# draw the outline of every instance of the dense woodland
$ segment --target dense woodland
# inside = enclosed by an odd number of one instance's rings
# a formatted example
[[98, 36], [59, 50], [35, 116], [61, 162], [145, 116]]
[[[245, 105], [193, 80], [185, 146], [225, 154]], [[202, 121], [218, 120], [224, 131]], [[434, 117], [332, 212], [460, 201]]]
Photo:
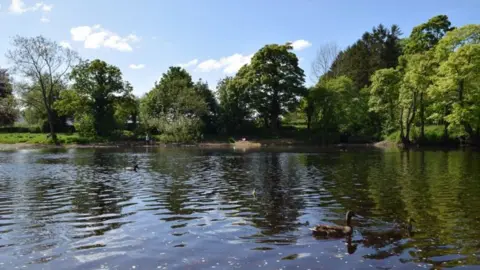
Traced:
[[[316, 143], [355, 142], [377, 141], [387, 138], [407, 144], [454, 143], [461, 141], [478, 144], [480, 140], [480, 25], [452, 26], [447, 16], [439, 15], [415, 27], [409, 37], [404, 37], [398, 25], [387, 27], [380, 24], [362, 35], [355, 43], [341, 50], [333, 43], [320, 46], [309, 77], [316, 83], [311, 87], [305, 87], [307, 76], [301, 68], [290, 44], [268, 44], [256, 52], [248, 65], [243, 66], [234, 77], [226, 77], [218, 83], [216, 91], [211, 91], [207, 83], [201, 80], [194, 82], [187, 71], [179, 67], [170, 67], [150, 91], [140, 98], [133, 96], [131, 84], [123, 79], [120, 69], [101, 60], [82, 60], [75, 52], [41, 36], [32, 38], [13, 37], [12, 48], [5, 55], [12, 65], [10, 70], [0, 69], [0, 123], [4, 131], [16, 131], [15, 120], [21, 115], [29, 125], [31, 131], [46, 132], [55, 143], [57, 133], [74, 131], [87, 138], [136, 138], [150, 132], [163, 142], [189, 142], [212, 136], [247, 136], [280, 137], [291, 136]], [[9, 73], [14, 73], [23, 80], [13, 83]]]

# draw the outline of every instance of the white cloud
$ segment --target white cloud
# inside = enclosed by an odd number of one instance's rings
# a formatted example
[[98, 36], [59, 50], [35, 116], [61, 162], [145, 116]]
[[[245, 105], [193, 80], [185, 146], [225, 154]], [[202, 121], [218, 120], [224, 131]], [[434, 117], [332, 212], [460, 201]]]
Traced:
[[49, 12], [53, 9], [53, 5], [49, 5], [42, 2], [39, 2], [32, 6], [26, 6], [23, 0], [11, 0], [11, 3], [9, 7], [9, 10], [11, 13], [20, 14], [27, 12], [33, 12], [38, 10], [42, 10], [44, 12]]
[[309, 41], [301, 39], [299, 40], [293, 41], [291, 44], [293, 48], [293, 50], [298, 51], [305, 49], [311, 46], [312, 45]]
[[197, 65], [197, 69], [203, 72], [209, 72], [214, 70], [223, 69], [223, 73], [230, 74], [236, 73], [244, 64], [249, 64], [253, 54], [247, 55], [246, 56], [237, 53], [230, 56], [220, 58], [219, 60], [211, 59], [204, 61]]
[[101, 25], [94, 25], [93, 27], [87, 26], [81, 26], [70, 29], [72, 40], [84, 42], [84, 48], [95, 49], [102, 47], [110, 48], [115, 49], [121, 51], [133, 51], [132, 43], [139, 42], [140, 38], [133, 34], [131, 34], [125, 37], [122, 37], [112, 32], [101, 27]]
[[59, 44], [61, 47], [69, 49], [73, 49], [72, 48], [69, 42], [65, 41], [61, 41]]
[[132, 64], [128, 66], [132, 69], [141, 69], [145, 68], [145, 65], [143, 64]]
[[49, 12], [53, 9], [53, 5], [49, 5], [45, 4], [42, 3], [42, 10], [45, 12]]
[[178, 64], [179, 67], [186, 68], [197, 65], [198, 61], [198, 59], [194, 59], [186, 63]]
[[46, 23], [50, 22], [50, 19], [44, 16], [42, 16], [40, 20], [42, 23]]

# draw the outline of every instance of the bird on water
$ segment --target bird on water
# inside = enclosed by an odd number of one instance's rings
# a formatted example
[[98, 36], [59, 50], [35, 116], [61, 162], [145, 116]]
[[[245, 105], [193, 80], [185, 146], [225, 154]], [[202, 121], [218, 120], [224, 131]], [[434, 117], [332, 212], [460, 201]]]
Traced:
[[357, 215], [352, 211], [347, 211], [346, 215], [345, 216], [346, 226], [330, 225], [321, 224], [309, 229], [311, 230], [313, 235], [315, 236], [319, 236], [329, 238], [335, 238], [347, 236], [351, 235], [353, 231], [353, 229], [351, 225], [351, 218]]
[[138, 164], [136, 164], [132, 167], [126, 167], [125, 169], [128, 171], [135, 171], [136, 172], [139, 167], [138, 168]]

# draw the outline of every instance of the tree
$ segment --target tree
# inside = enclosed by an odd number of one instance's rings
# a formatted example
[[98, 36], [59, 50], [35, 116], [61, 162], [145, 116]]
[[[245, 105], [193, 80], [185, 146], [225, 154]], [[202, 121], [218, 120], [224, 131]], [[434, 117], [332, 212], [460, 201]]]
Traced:
[[123, 129], [126, 128], [128, 129], [128, 121], [131, 121], [132, 129], [136, 129], [138, 118], [140, 101], [133, 94], [133, 88], [129, 82], [125, 82], [123, 95], [116, 98], [114, 102], [114, 115], [117, 126]]
[[84, 130], [87, 126], [87, 122], [94, 126], [86, 128], [89, 130], [94, 130], [97, 136], [109, 136], [117, 127], [115, 119], [115, 104], [120, 99], [126, 99], [131, 93], [131, 88], [129, 83], [123, 81], [121, 72], [117, 67], [110, 65], [103, 61], [97, 59], [92, 61], [84, 61], [73, 68], [70, 77], [73, 82], [72, 90], [67, 92], [62, 96], [62, 100], [55, 105], [64, 112], [75, 112], [75, 122], [79, 121]]
[[170, 67], [168, 71], [163, 74], [159, 82], [156, 82], [154, 88], [142, 99], [141, 106], [141, 110], [142, 120], [147, 128], [160, 132], [164, 138], [175, 142], [195, 140], [199, 138], [202, 125], [201, 117], [207, 113], [207, 105], [202, 97], [194, 88], [194, 84], [190, 75], [185, 69], [178, 67]]
[[207, 110], [205, 114], [201, 117], [203, 122], [205, 126], [205, 132], [208, 133], [213, 134], [217, 132], [218, 126], [219, 109], [219, 105], [213, 93], [209, 88], [208, 83], [204, 82], [201, 79], [195, 83], [193, 87], [196, 92], [200, 96], [207, 106]]
[[288, 111], [292, 111], [299, 102], [299, 97], [305, 95], [306, 90], [303, 84], [305, 81], [304, 71], [298, 66], [298, 59], [295, 54], [290, 51], [294, 48], [288, 43], [284, 45], [271, 44], [265, 46], [255, 53], [249, 65], [243, 67], [237, 75], [242, 79], [251, 93], [253, 108], [269, 122], [265, 121], [265, 127], [269, 124], [272, 131], [275, 132], [278, 126], [278, 120], [279, 116]]
[[250, 101], [247, 89], [242, 86], [238, 78], [226, 77], [217, 83], [217, 92], [220, 104], [220, 121], [222, 125], [226, 130], [227, 133], [232, 134], [240, 128], [246, 119], [248, 119], [251, 115]]
[[438, 99], [447, 98], [451, 100], [451, 111], [445, 116], [445, 120], [449, 123], [452, 128], [463, 127], [465, 133], [473, 143], [480, 143], [480, 106], [479, 102], [480, 98], [480, 44], [468, 44], [459, 48], [451, 54], [447, 61], [443, 62], [440, 67], [438, 76], [435, 83], [436, 85], [431, 89], [434, 91], [433, 95]]
[[[446, 15], [439, 15], [432, 18], [426, 22], [415, 27], [405, 43], [405, 55], [401, 56], [400, 60], [405, 68], [405, 82], [411, 88], [415, 88], [419, 96], [418, 104], [419, 108], [420, 128], [420, 142], [425, 141], [425, 123], [426, 119], [425, 110], [428, 105], [427, 97], [426, 93], [428, 88], [432, 82], [432, 78], [435, 74], [438, 67], [438, 62], [434, 59], [432, 51], [438, 43], [444, 36], [448, 32], [454, 29], [451, 25], [451, 23]], [[443, 137], [447, 138], [447, 128]]]
[[[426, 119], [425, 110], [427, 102], [427, 91], [432, 83], [432, 77], [434, 76], [437, 64], [431, 53], [425, 52], [427, 53], [406, 55], [407, 62], [404, 75], [402, 91], [404, 100], [411, 100], [411, 102], [415, 102], [414, 111], [412, 111], [413, 116], [415, 115], [416, 109], [419, 106], [420, 132], [420, 136], [419, 141], [421, 142], [425, 140], [425, 123]], [[407, 92], [413, 95], [415, 98], [414, 100]]]
[[0, 125], [9, 125], [13, 124], [18, 116], [18, 111], [16, 108], [17, 103], [12, 93], [12, 85], [10, 81], [9, 75], [6, 69], [0, 69]]
[[[384, 130], [388, 133], [393, 131], [400, 127], [403, 139], [403, 111], [398, 112], [399, 106], [399, 97], [402, 75], [400, 72], [392, 68], [387, 69], [380, 69], [375, 72], [372, 77], [372, 84], [370, 88], [370, 95], [369, 104], [370, 110], [383, 116]], [[400, 119], [398, 119], [398, 115], [400, 115]]]
[[451, 23], [446, 15], [438, 15], [428, 20], [427, 22], [414, 27], [406, 43], [404, 50], [406, 54], [413, 54], [422, 53], [434, 48], [447, 32], [455, 29], [451, 25]]
[[12, 94], [12, 85], [9, 74], [7, 69], [4, 69], [0, 68], [0, 98], [5, 98]]
[[480, 113], [478, 103], [480, 97], [479, 93], [480, 73], [480, 57], [479, 53], [480, 39], [480, 25], [467, 25], [448, 32], [440, 41], [435, 49], [435, 56], [440, 65], [437, 75], [432, 86], [428, 91], [433, 98], [435, 104], [442, 104], [436, 107], [446, 106], [444, 120], [449, 123], [449, 129], [457, 129], [462, 126], [463, 131], [473, 143], [479, 144], [480, 140], [480, 121], [479, 123]]
[[[48, 119], [48, 114], [44, 104], [40, 81], [30, 83], [18, 83], [16, 86], [16, 90], [19, 95], [19, 103], [24, 107], [23, 114], [24, 117], [27, 122], [32, 125], [36, 125], [40, 127], [42, 131], [48, 132], [50, 129], [50, 123]], [[51, 109], [51, 114], [53, 121], [54, 130], [57, 132], [65, 131], [67, 127], [66, 119], [72, 115], [60, 115], [54, 105]], [[60, 80], [52, 90], [52, 93], [54, 104], [59, 100], [63, 91], [67, 90], [68, 86], [66, 80]]]
[[13, 70], [21, 75], [32, 83], [38, 83], [40, 87], [41, 97], [46, 111], [50, 129], [50, 134], [53, 141], [58, 144], [55, 128], [55, 117], [53, 109], [53, 105], [56, 100], [56, 89], [61, 82], [68, 76], [68, 73], [77, 60], [77, 55], [72, 50], [62, 47], [57, 43], [40, 36], [29, 38], [17, 36], [13, 39], [14, 49], [7, 52], [6, 56], [13, 64]]
[[400, 38], [401, 33], [400, 29], [397, 25], [393, 25], [388, 29], [381, 24], [373, 28], [371, 32], [365, 32], [359, 40], [338, 54], [331, 67], [329, 72], [329, 76], [333, 76], [334, 71], [338, 77], [344, 75], [352, 79], [356, 88], [361, 89], [366, 86], [370, 86], [370, 78], [376, 70], [386, 68], [395, 68], [398, 64], [398, 58], [402, 53]]
[[339, 54], [340, 50], [336, 43], [327, 43], [319, 47], [317, 51], [316, 56], [314, 60], [311, 65], [312, 73], [312, 79], [316, 84], [321, 77], [327, 74], [330, 76], [336, 77], [339, 73], [338, 68], [333, 70], [329, 73], [330, 70], [334, 61]]

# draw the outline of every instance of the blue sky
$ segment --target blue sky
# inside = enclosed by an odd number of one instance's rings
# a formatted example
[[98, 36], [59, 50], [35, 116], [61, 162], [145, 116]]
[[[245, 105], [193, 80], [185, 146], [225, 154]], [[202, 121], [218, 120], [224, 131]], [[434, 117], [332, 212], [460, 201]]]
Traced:
[[240, 1], [224, 0], [41, 0], [0, 0], [0, 23], [3, 27], [0, 36], [0, 66], [5, 68], [9, 65], [4, 56], [10, 45], [10, 38], [17, 34], [24, 36], [43, 35], [75, 49], [83, 58], [92, 59], [99, 58], [117, 66], [122, 70], [125, 79], [133, 83], [135, 95], [140, 95], [150, 90], [156, 80], [172, 65], [184, 64], [195, 80], [201, 78], [208, 81], [210, 87], [214, 88], [218, 80], [226, 75], [233, 75], [242, 64], [249, 61], [249, 57], [265, 44], [295, 41], [296, 53], [301, 60], [300, 64], [307, 75], [311, 74], [310, 67], [319, 46], [333, 41], [341, 48], [348, 46], [360, 37], [362, 33], [381, 23], [387, 26], [398, 23], [404, 35], [408, 35], [413, 27], [438, 14], [446, 14], [455, 26], [480, 22], [480, 0], [406, 0], [402, 1], [356, 0], [244, 0]]

